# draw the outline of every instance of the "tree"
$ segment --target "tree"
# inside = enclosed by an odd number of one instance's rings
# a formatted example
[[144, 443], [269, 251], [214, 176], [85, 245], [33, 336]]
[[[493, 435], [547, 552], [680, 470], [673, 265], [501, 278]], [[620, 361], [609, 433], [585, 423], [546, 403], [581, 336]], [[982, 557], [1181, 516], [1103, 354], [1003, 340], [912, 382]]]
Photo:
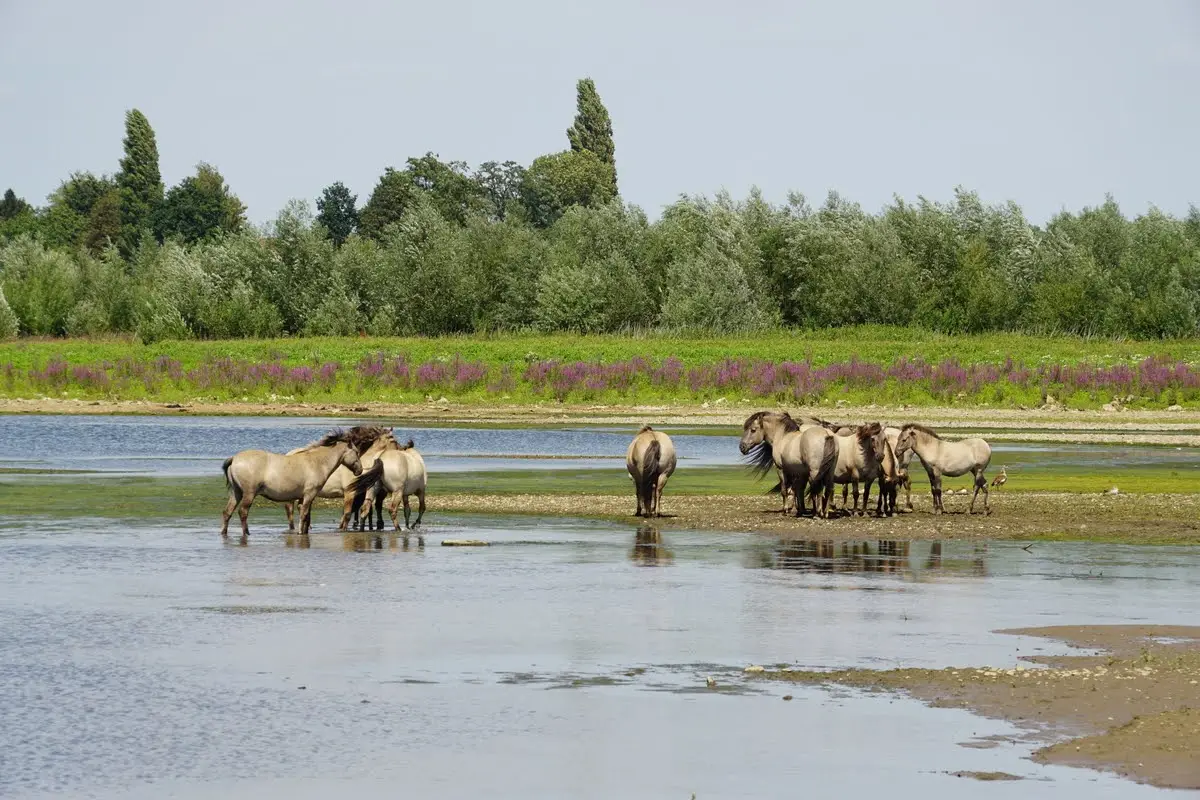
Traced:
[[571, 205], [596, 206], [605, 204], [613, 198], [612, 168], [590, 150], [566, 151], [537, 158], [526, 172], [520, 190], [522, 202], [532, 222], [539, 227], [550, 227]]
[[391, 167], [387, 167], [362, 210], [359, 219], [359, 230], [361, 234], [381, 241], [388, 227], [398, 222], [413, 200], [415, 189], [409, 176]]
[[321, 195], [316, 201], [318, 211], [317, 220], [329, 233], [335, 247], [340, 247], [359, 225], [359, 217], [356, 205], [356, 198], [342, 182], [338, 181], [324, 189]]
[[[14, 238], [24, 233], [31, 233], [37, 228], [37, 220], [33, 207], [22, 198], [17, 197], [11, 187], [5, 193], [0, 203], [0, 240]], [[4, 316], [1, 308], [0, 310], [0, 316]]]
[[164, 197], [164, 190], [159, 167], [159, 156], [154, 132], [144, 114], [136, 108], [126, 113], [126, 134], [123, 142], [124, 153], [116, 179], [120, 192], [122, 229], [120, 245], [123, 253], [127, 256], [135, 249], [145, 234], [151, 232]]
[[189, 244], [207, 239], [221, 232], [228, 233], [237, 232], [245, 223], [245, 206], [230, 190], [223, 177], [215, 167], [201, 161], [197, 166], [195, 175], [186, 178], [168, 192], [156, 220], [156, 232], [160, 241], [176, 235]]
[[506, 219], [510, 208], [520, 202], [520, 188], [526, 173], [525, 168], [510, 160], [500, 164], [494, 161], [484, 162], [476, 171], [473, 177], [484, 200], [485, 209], [491, 219], [502, 222]]
[[2, 286], [0, 286], [0, 341], [16, 338], [19, 332], [19, 324], [16, 316], [6, 300]]
[[0, 221], [12, 219], [22, 214], [29, 213], [33, 210], [30, 204], [23, 199], [16, 196], [14, 190], [10, 188], [5, 191], [2, 201], [0, 199]]
[[588, 151], [596, 155], [601, 162], [611, 167], [611, 195], [618, 195], [615, 162], [615, 149], [611, 119], [598, 94], [593, 80], [588, 77], [577, 82], [577, 114], [573, 124], [566, 132], [573, 152]]
[[116, 243], [121, 234], [120, 197], [119, 192], [114, 189], [101, 196], [92, 207], [84, 234], [84, 244], [92, 253], [99, 253], [111, 244]]

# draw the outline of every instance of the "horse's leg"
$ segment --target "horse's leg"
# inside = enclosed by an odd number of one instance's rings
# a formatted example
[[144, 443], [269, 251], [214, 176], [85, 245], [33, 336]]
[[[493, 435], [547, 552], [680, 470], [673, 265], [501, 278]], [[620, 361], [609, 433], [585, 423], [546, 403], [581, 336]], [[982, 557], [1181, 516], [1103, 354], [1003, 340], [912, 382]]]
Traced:
[[782, 512], [785, 516], [789, 510], [789, 490], [788, 483], [785, 478], [783, 469], [777, 466], [777, 476], [779, 480], [779, 484], [782, 502]]
[[301, 535], [309, 535], [311, 527], [311, 507], [315, 497], [315, 492], [311, 494], [306, 493], [301, 502], [300, 511], [302, 520]]
[[635, 490], [637, 501], [637, 509], [635, 512], [635, 516], [639, 517], [643, 516], [644, 501], [643, 482], [636, 477], [633, 477], [633, 481], [635, 486]]
[[410, 521], [411, 515], [410, 495], [402, 493], [402, 498], [405, 522], [405, 529], [411, 529]]
[[[859, 484], [857, 480], [852, 481], [854, 505], [850, 513], [853, 515], [859, 512]], [[865, 493], [864, 495], [864, 506], [865, 504]]]
[[383, 514], [383, 509], [385, 502], [385, 498], [381, 493], [375, 503], [376, 529], [382, 531], [384, 527]]
[[669, 476], [660, 474], [656, 482], [654, 489], [654, 517], [661, 517], [660, 507], [662, 494]]
[[[865, 516], [869, 500], [869, 496], [873, 480], [869, 479], [864, 482], [864, 486], [862, 500], [862, 507], [858, 514], [861, 516]], [[857, 508], [857, 497], [856, 499], [856, 510]], [[856, 495], [857, 493], [857, 483], [856, 485]]]
[[988, 501], [989, 490], [987, 486], [986, 478], [981, 471], [975, 474], [975, 487], [970, 506], [969, 513], [973, 513], [973, 506], [981, 489], [984, 493], [985, 514], [990, 513], [990, 507]]
[[294, 530], [293, 505], [290, 501], [283, 504], [288, 523], [288, 530], [289, 532]]
[[424, 488], [418, 490], [417, 494], [418, 498], [418, 513], [417, 518], [412, 527], [416, 528], [420, 526], [426, 509], [426, 493]]
[[351, 516], [354, 499], [354, 494], [350, 492], [345, 492], [343, 496], [343, 514], [339, 521], [338, 530], [343, 531], [348, 530]]
[[388, 511], [395, 531], [400, 531], [401, 528], [398, 522], [398, 512], [402, 498], [401, 493], [395, 493], [388, 504]]
[[236, 483], [231, 482], [229, 498], [225, 509], [223, 513], [223, 517], [221, 533], [221, 537], [227, 537], [228, 522], [235, 510], [240, 504], [243, 493]]
[[913, 511], [914, 507], [911, 500], [911, 480], [910, 476], [906, 475], [903, 482], [906, 494], [906, 507], [908, 511]]
[[244, 492], [241, 500], [238, 506], [238, 511], [243, 533], [243, 537], [248, 537], [248, 512], [256, 496], [256, 492]]

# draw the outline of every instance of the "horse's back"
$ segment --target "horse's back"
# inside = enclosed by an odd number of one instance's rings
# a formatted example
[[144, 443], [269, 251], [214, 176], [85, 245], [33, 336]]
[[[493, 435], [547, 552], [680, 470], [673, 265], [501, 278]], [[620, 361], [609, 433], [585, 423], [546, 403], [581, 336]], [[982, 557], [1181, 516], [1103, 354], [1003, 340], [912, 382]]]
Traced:
[[425, 463], [420, 453], [411, 448], [402, 451], [407, 461], [404, 488], [405, 493], [409, 494], [425, 490], [427, 483], [427, 476]]

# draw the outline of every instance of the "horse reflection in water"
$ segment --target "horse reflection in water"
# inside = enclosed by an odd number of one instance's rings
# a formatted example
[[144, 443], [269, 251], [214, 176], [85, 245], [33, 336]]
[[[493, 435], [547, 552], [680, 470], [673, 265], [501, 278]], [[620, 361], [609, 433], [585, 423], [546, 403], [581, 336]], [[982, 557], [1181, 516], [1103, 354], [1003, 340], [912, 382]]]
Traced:
[[673, 554], [665, 546], [663, 538], [659, 529], [650, 525], [643, 525], [637, 529], [630, 557], [637, 564], [647, 566], [659, 566], [668, 564], [673, 561]]
[[911, 558], [914, 545], [924, 545], [906, 540], [880, 540], [876, 542], [830, 541], [784, 539], [762, 566], [806, 572], [826, 574], [850, 574], [859, 573], [896, 574], [919, 578], [920, 573], [934, 573], [983, 577], [987, 575], [986, 558], [987, 544], [975, 545], [969, 558], [964, 555], [944, 556], [942, 541], [930, 542], [928, 555], [924, 560]]
[[[314, 539], [321, 549], [337, 548], [335, 541], [340, 542], [341, 550], [348, 552], [367, 552], [389, 550], [409, 551], [411, 549], [409, 536], [393, 533], [343, 532], [336, 540], [332, 537], [316, 537], [308, 535], [291, 533], [285, 536], [285, 547], [297, 549], [311, 549]], [[424, 550], [423, 542], [418, 540], [417, 551]]]

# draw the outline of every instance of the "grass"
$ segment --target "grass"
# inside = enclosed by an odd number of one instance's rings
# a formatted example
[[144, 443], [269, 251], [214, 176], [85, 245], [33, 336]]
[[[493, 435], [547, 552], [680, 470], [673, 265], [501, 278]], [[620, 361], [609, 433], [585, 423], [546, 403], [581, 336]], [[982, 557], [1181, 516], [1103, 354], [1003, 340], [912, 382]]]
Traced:
[[[4, 497], [3, 514], [15, 518], [39, 516], [139, 519], [161, 518], [166, 523], [178, 518], [219, 517], [227, 494], [221, 477], [111, 477], [77, 476], [50, 478], [31, 470], [27, 476], [0, 478], [0, 496]], [[438, 473], [430, 479], [429, 509], [436, 511], [439, 496], [537, 496], [581, 499], [571, 514], [590, 517], [588, 498], [633, 496], [629, 478], [623, 469], [543, 469]], [[1012, 496], [1035, 499], [1040, 493], [1099, 495], [1116, 484], [1123, 494], [1194, 494], [1200, 487], [1194, 471], [1166, 467], [1114, 468], [1098, 467], [1079, 469], [1052, 468], [1010, 472], [1009, 485], [993, 493], [994, 498]], [[663, 497], [762, 497], [763, 508], [770, 508], [780, 500], [764, 496], [775, 480], [773, 475], [759, 481], [740, 467], [685, 467], [673, 474]], [[256, 501], [255, 517], [276, 515], [283, 520], [282, 509], [268, 501]], [[913, 496], [927, 497], [928, 486], [919, 470], [914, 470]], [[946, 479], [946, 488], [969, 487], [969, 478]], [[965, 496], [946, 503], [967, 502]], [[529, 508], [527, 513], [540, 513], [538, 508]]]
[[[479, 335], [432, 338], [327, 338], [164, 342], [148, 345], [128, 339], [32, 339], [0, 344], [0, 398], [59, 397], [108, 400], [301, 402], [350, 405], [370, 401], [413, 403], [445, 396], [477, 405], [563, 400], [625, 404], [652, 402], [692, 402], [749, 397], [787, 401], [928, 405], [954, 403], [1008, 407], [1041, 405], [1047, 390], [1072, 408], [1097, 408], [1115, 396], [1109, 383], [1067, 376], [1059, 384], [1037, 374], [1038, 367], [1085, 364], [1092, 368], [1137, 367], [1144, 359], [1155, 356], [1183, 369], [1182, 377], [1163, 367], [1154, 378], [1136, 378], [1128, 407], [1162, 407], [1173, 403], [1200, 404], [1200, 378], [1189, 370], [1200, 361], [1200, 340], [1140, 341], [1000, 334], [950, 336], [916, 329], [867, 326], [823, 331], [778, 331], [749, 336], [690, 338], [652, 333], [637, 335]], [[569, 364], [627, 366], [643, 358], [655, 369], [668, 359], [677, 365], [673, 379], [661, 380], [644, 371], [625, 377], [606, 375], [593, 383], [581, 367], [570, 372]], [[404, 357], [410, 370], [398, 381], [361, 372], [357, 364], [379, 354]], [[941, 373], [919, 377], [902, 370], [884, 377], [879, 371], [904, 359], [940, 366]], [[529, 364], [562, 364], [539, 380], [524, 374]], [[420, 368], [444, 372], [444, 378], [417, 379]], [[1002, 365], [1009, 360], [1033, 372], [1008, 373]], [[742, 360], [741, 373], [721, 367], [727, 359]], [[802, 365], [803, 376], [785, 372], [783, 362]], [[776, 365], [750, 374], [750, 362]], [[837, 372], [815, 377], [808, 372], [825, 368]], [[61, 364], [53, 375], [42, 371], [55, 361]], [[321, 378], [322, 364], [334, 370]], [[987, 370], [967, 375], [973, 365]], [[153, 366], [160, 357], [171, 366]], [[225, 369], [212, 365], [229, 358]]]
[[955, 357], [965, 364], [1002, 361], [1007, 357], [1028, 363], [1086, 361], [1099, 364], [1129, 363], [1154, 354], [1194, 363], [1200, 362], [1200, 339], [1144, 341], [1002, 333], [974, 335], [948, 335], [912, 328], [864, 326], [820, 331], [781, 331], [726, 337], [681, 337], [667, 334], [613, 335], [524, 334], [447, 336], [435, 338], [288, 338], [265, 340], [174, 341], [146, 345], [127, 339], [28, 339], [0, 345], [0, 362], [11, 362], [20, 369], [40, 365], [59, 354], [74, 364], [131, 357], [151, 359], [162, 354], [174, 358], [187, 370], [217, 356], [259, 361], [278, 357], [291, 365], [333, 360], [351, 365], [363, 356], [380, 351], [408, 354], [414, 363], [453, 355], [494, 364], [523, 364], [530, 353], [537, 358], [590, 361], [614, 361], [640, 356], [659, 358], [674, 356], [689, 367], [739, 357], [785, 360], [811, 359], [818, 366], [855, 357], [870, 363], [887, 363], [900, 356], [935, 361]]

